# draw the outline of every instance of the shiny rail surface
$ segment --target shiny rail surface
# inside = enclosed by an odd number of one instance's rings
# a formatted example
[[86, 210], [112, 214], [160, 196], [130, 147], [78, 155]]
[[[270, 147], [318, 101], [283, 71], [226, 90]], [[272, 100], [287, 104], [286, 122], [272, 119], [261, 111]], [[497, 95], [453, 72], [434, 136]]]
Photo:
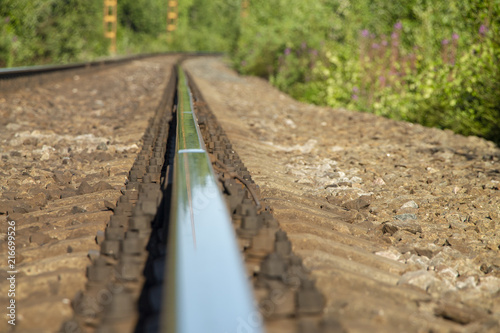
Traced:
[[237, 332], [243, 330], [247, 332], [262, 332], [261, 325], [254, 325], [259, 314], [253, 305], [253, 297], [245, 272], [226, 204], [223, 199], [213, 172], [208, 154], [205, 148], [196, 119], [192, 97], [189, 91], [185, 74], [180, 68], [177, 95], [177, 140], [174, 167], [173, 186], [167, 261], [167, 285], [164, 289], [161, 332]]

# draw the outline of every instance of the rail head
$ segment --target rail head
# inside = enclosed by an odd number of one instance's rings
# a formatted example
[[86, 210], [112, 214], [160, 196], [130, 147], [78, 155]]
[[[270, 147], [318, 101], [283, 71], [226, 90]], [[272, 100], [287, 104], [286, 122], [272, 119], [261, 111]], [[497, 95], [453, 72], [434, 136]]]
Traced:
[[251, 289], [236, 242], [236, 237], [227, 208], [219, 188], [197, 124], [193, 104], [184, 73], [179, 68], [177, 123], [177, 143], [174, 170], [167, 262], [167, 285], [164, 291], [161, 332], [262, 332], [259, 310], [255, 308]]

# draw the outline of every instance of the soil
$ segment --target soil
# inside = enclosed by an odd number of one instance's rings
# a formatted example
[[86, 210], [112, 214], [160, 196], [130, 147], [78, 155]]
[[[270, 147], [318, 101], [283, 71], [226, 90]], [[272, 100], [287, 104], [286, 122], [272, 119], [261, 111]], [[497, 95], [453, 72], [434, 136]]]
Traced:
[[[199, 58], [186, 61], [184, 66], [191, 74], [261, 191], [262, 201], [274, 209], [274, 214], [292, 242], [294, 252], [301, 256], [328, 301], [324, 315], [327, 321], [335, 321], [338, 332], [500, 332], [500, 233], [500, 149], [491, 142], [475, 137], [465, 137], [451, 132], [388, 119], [365, 113], [307, 105], [297, 102], [259, 78], [239, 76], [227, 67], [222, 58]], [[268, 332], [283, 332], [296, 330], [281, 319], [267, 325]]]

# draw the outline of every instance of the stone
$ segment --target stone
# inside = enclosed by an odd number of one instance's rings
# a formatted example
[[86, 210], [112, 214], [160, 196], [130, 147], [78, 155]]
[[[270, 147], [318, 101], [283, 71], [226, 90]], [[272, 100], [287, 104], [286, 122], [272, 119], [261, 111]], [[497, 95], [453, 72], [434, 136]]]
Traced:
[[397, 283], [399, 285], [406, 284], [413, 285], [424, 290], [426, 290], [436, 280], [435, 273], [431, 271], [423, 270], [416, 270], [418, 271], [413, 271], [403, 274]]
[[93, 192], [97, 192], [106, 190], [115, 189], [110, 184], [104, 181], [100, 181], [94, 185], [93, 188]]
[[7, 214], [11, 212], [13, 212], [13, 210], [17, 203], [13, 200], [0, 200], [0, 214]]
[[82, 181], [76, 192], [77, 196], [78, 195], [93, 193], [94, 191], [94, 190], [86, 181]]
[[397, 221], [388, 222], [383, 225], [382, 232], [385, 233], [392, 235], [398, 231], [400, 231], [400, 230], [409, 232], [413, 234], [420, 233], [422, 232], [422, 229], [420, 225], [414, 221], [399, 221], [401, 220]]
[[85, 213], [86, 211], [87, 210], [81, 207], [75, 206], [74, 206], [71, 211], [72, 215], [73, 214]]
[[396, 215], [393, 217], [397, 220], [403, 221], [412, 220], [417, 220], [417, 218], [416, 214], [405, 213], [403, 214]]
[[409, 201], [405, 203], [401, 206], [401, 209], [410, 208], [419, 208], [418, 204], [414, 201], [412, 200], [410, 201]]
[[30, 243], [32, 243], [38, 245], [42, 245], [47, 243], [51, 241], [52, 239], [51, 237], [44, 233], [34, 233], [36, 234], [32, 234], [29, 239]]
[[101, 143], [100, 142], [96, 148], [98, 150], [104, 151], [108, 150], [108, 148], [106, 144], [107, 143], [102, 142]]
[[370, 205], [370, 203], [366, 200], [364, 196], [358, 198], [357, 199], [345, 202], [342, 206], [347, 209], [352, 210], [356, 210], [367, 209]]
[[60, 185], [67, 185], [71, 183], [72, 179], [72, 175], [70, 172], [66, 171], [67, 172], [54, 172], [53, 177], [53, 178], [59, 186]]

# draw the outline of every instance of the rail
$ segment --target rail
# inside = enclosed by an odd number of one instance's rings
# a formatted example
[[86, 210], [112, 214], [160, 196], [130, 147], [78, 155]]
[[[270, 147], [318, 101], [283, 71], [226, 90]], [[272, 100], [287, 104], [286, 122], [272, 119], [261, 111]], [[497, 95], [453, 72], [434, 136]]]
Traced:
[[214, 55], [212, 56], [222, 55], [222, 53], [214, 52], [194, 52], [189, 53], [181, 52], [166, 52], [164, 53], [159, 53], [139, 54], [127, 56], [122, 56], [106, 58], [86, 62], [52, 65], [25, 66], [5, 68], [0, 68], [0, 80], [11, 79], [20, 77], [44, 74], [55, 72], [62, 72], [70, 70], [95, 68], [107, 65], [114, 65], [135, 60], [165, 55], [178, 55], [187, 56]]
[[161, 332], [263, 332], [258, 319], [259, 313], [254, 307], [251, 289], [246, 276], [241, 256], [238, 250], [235, 235], [226, 205], [218, 187], [204, 143], [199, 131], [193, 106], [192, 96], [189, 91], [186, 76], [179, 67], [178, 72], [177, 109], [177, 140], [174, 166], [173, 187], [167, 259], [167, 285], [164, 289]]

